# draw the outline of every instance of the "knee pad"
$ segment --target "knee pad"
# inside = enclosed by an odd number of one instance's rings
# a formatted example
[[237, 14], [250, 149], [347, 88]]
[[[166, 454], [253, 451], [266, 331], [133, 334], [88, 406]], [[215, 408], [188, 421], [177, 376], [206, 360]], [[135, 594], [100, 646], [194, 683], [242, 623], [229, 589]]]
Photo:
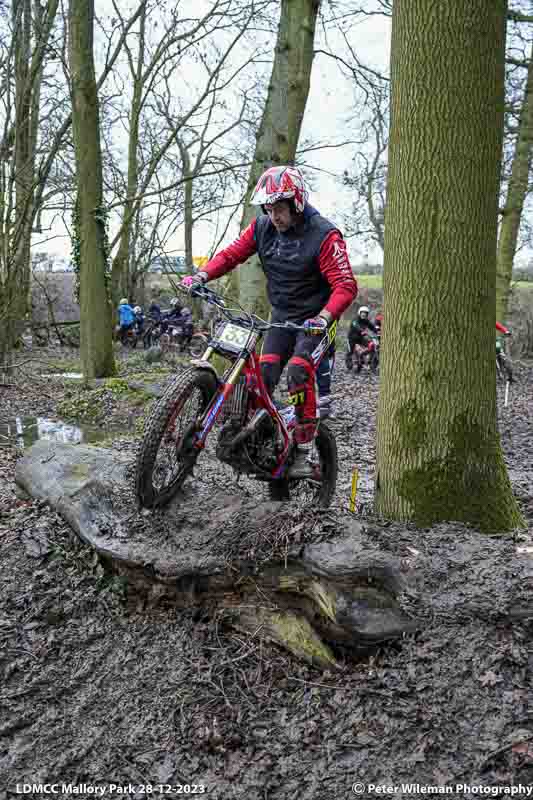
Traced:
[[289, 363], [287, 377], [287, 383], [289, 392], [293, 391], [298, 386], [305, 386], [310, 379], [309, 373], [303, 365]]

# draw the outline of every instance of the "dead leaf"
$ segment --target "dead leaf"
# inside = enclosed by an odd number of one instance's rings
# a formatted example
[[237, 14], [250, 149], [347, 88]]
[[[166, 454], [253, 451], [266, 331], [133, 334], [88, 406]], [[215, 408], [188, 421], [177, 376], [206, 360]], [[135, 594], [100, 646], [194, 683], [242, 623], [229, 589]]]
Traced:
[[519, 754], [523, 756], [526, 762], [533, 763], [533, 742], [529, 741], [530, 742], [522, 742], [515, 745], [511, 748], [513, 753]]
[[483, 686], [493, 686], [503, 681], [502, 677], [497, 675], [496, 673], [491, 670], [489, 670], [482, 675], [481, 675], [479, 679]]

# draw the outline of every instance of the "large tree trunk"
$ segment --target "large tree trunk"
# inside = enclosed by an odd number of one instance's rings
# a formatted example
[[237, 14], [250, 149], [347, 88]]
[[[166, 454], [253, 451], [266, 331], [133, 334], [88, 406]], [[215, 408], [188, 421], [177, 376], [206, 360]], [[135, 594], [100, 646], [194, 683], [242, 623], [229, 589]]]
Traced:
[[461, 520], [487, 531], [509, 530], [522, 522], [508, 479], [497, 432], [494, 352], [496, 223], [502, 143], [504, 94], [505, 0], [456, 0], [452, 3], [436, 3], [432, 0], [396, 0], [394, 5], [391, 61], [392, 109], [385, 237], [384, 289], [385, 325], [377, 440], [376, 509], [383, 516], [428, 525], [441, 520]]
[[114, 370], [111, 310], [107, 294], [105, 279], [106, 267], [106, 235], [103, 211], [102, 170], [98, 98], [95, 78], [93, 52], [94, 0], [70, 0], [69, 11], [69, 61], [72, 83], [73, 127], [78, 197], [77, 197], [79, 217], [81, 352], [85, 378], [112, 376]]
[[[249, 198], [262, 172], [270, 166], [294, 162], [309, 90], [310, 78], [314, 54], [313, 49], [316, 21], [320, 0], [282, 0], [279, 27], [272, 73], [268, 89], [266, 102], [260, 127], [258, 132], [255, 152], [248, 182], [245, 205], [240, 229], [246, 228], [258, 210], [249, 204]], [[266, 296], [265, 282], [259, 259], [255, 257], [238, 272], [238, 279], [240, 302], [247, 309], [263, 315], [268, 314], [269, 305]]]
[[533, 147], [533, 49], [528, 66], [528, 71], [515, 150], [499, 236], [497, 255], [496, 286], [496, 319], [503, 322], [507, 316], [513, 265], [516, 252], [522, 212], [528, 189], [528, 183]]

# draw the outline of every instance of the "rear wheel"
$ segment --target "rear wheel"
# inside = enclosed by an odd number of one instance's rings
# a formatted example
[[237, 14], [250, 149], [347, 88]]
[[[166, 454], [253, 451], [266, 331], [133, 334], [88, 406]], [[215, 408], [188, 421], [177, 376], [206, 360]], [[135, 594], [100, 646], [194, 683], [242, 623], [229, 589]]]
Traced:
[[338, 460], [337, 447], [334, 435], [324, 423], [320, 422], [311, 453], [311, 459], [317, 470], [317, 478], [293, 479], [287, 478], [269, 483], [270, 496], [272, 500], [280, 501], [289, 500], [299, 500], [307, 506], [329, 507], [335, 492], [338, 469]]
[[193, 444], [197, 421], [203, 414], [216, 391], [217, 383], [215, 375], [206, 370], [190, 369], [178, 377], [168, 388], [164, 395], [154, 406], [146, 422], [144, 433], [137, 456], [135, 475], [136, 494], [141, 506], [150, 508], [167, 504], [181, 487], [187, 477], [191, 473], [199, 453]]

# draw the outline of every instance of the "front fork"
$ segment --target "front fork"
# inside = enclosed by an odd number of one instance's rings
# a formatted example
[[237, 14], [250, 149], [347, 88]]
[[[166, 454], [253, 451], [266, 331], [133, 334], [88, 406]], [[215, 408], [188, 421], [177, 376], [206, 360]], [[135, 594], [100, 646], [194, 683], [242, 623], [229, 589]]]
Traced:
[[[247, 357], [241, 357], [235, 361], [223, 385], [219, 387], [203, 416], [197, 424], [196, 440], [194, 446], [198, 449], [204, 449], [206, 439], [220, 413], [222, 406], [230, 396], [246, 364]], [[213, 353], [215, 348], [208, 347], [201, 360], [207, 362]]]

